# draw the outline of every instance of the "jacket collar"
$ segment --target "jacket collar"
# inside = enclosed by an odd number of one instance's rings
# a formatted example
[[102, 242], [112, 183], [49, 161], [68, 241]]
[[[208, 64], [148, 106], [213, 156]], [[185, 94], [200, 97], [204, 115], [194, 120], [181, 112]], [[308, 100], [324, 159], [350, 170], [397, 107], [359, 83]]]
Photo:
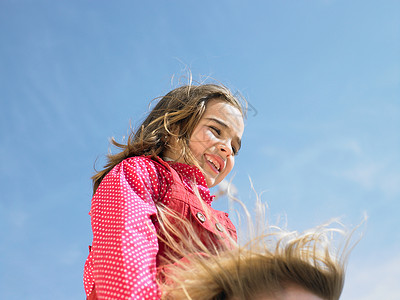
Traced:
[[211, 194], [206, 182], [206, 180], [203, 174], [197, 167], [188, 165], [186, 164], [168, 161], [168, 163], [177, 173], [181, 175], [182, 180], [187, 188], [194, 193], [193, 184], [198, 190], [200, 195], [205, 202], [210, 206], [215, 196]]

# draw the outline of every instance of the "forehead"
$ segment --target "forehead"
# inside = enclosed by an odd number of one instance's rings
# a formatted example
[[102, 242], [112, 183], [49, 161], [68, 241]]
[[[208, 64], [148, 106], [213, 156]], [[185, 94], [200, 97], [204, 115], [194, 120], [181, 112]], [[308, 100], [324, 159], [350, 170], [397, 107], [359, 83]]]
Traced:
[[227, 102], [223, 100], [215, 99], [211, 99], [207, 104], [205, 112], [202, 119], [215, 119], [220, 121], [224, 123], [239, 136], [241, 137], [243, 133], [244, 127], [244, 123], [243, 116], [241, 112], [238, 108]]

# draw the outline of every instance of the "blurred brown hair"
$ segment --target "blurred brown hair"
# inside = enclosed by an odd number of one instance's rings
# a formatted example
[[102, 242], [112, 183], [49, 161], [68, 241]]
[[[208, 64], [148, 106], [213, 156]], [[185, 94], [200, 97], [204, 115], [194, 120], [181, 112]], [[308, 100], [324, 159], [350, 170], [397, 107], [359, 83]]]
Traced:
[[[168, 279], [161, 283], [164, 300], [220, 300], [224, 299], [247, 300], [261, 294], [271, 296], [284, 290], [290, 286], [297, 286], [323, 299], [330, 300], [338, 300], [343, 290], [345, 275], [345, 267], [350, 248], [349, 244], [352, 233], [348, 233], [345, 229], [330, 223], [317, 227], [302, 233], [287, 231], [275, 226], [273, 232], [265, 233], [253, 239], [245, 245], [241, 246], [232, 242], [233, 249], [210, 249], [201, 244], [200, 239], [196, 238], [196, 232], [190, 229], [190, 225], [187, 221], [178, 219], [173, 221], [174, 236], [179, 235], [183, 228], [190, 238], [171, 239], [165, 232], [170, 231], [170, 217], [174, 214], [163, 208], [158, 217], [163, 221], [163, 240], [174, 248], [174, 253], [180, 252], [178, 258], [184, 256], [184, 260], [169, 258], [174, 264], [169, 265], [163, 277]], [[342, 247], [335, 249], [338, 241], [334, 239], [337, 235], [341, 235]], [[181, 223], [176, 227], [176, 221]]]

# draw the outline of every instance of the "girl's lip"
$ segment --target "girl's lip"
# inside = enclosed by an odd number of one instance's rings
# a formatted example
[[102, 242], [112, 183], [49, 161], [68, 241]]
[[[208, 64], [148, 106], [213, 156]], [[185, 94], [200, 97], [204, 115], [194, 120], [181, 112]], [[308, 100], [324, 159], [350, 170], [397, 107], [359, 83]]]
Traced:
[[[219, 157], [220, 156], [209, 154], [205, 154], [205, 158], [207, 162], [218, 175], [225, 167], [225, 163], [224, 160]], [[212, 163], [208, 161], [207, 157], [211, 158], [211, 160], [216, 161], [219, 165], [219, 170], [215, 168], [215, 167]]]

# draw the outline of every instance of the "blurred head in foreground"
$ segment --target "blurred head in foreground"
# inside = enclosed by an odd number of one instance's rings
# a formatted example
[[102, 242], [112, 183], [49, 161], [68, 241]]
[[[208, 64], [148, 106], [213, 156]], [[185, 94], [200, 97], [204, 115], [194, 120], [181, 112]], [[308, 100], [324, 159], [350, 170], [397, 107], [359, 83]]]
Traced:
[[[346, 234], [344, 230], [330, 223], [315, 228], [303, 233], [291, 232], [275, 227], [272, 232], [259, 236], [243, 246], [235, 245], [234, 250], [216, 250], [212, 253], [208, 252], [205, 247], [199, 247], [195, 238], [184, 247], [189, 248], [196, 244], [197, 254], [189, 254], [184, 259], [174, 263], [165, 274], [168, 283], [162, 284], [163, 292], [163, 299], [174, 300], [188, 299], [197, 300], [332, 300], [339, 299], [344, 285], [345, 269], [351, 234]], [[342, 236], [338, 241], [345, 242], [338, 247], [337, 235]]]

